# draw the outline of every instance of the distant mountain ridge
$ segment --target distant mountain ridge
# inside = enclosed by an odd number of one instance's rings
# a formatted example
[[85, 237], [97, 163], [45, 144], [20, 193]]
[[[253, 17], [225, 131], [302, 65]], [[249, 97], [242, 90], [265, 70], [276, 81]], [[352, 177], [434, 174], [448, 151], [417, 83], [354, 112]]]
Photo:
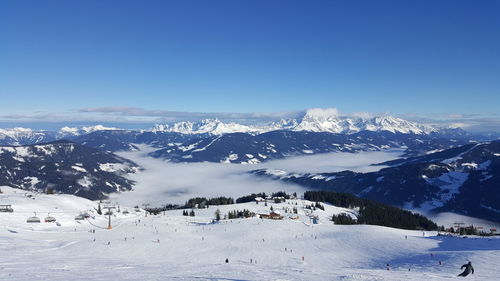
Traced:
[[218, 135], [230, 133], [241, 133], [260, 134], [272, 131], [282, 130], [291, 131], [325, 132], [339, 134], [351, 134], [363, 131], [386, 131], [394, 133], [415, 134], [428, 134], [437, 132], [441, 129], [434, 126], [421, 124], [390, 116], [366, 117], [331, 115], [326, 115], [312, 110], [308, 110], [303, 117], [292, 119], [282, 119], [278, 121], [260, 125], [244, 125], [232, 122], [230, 123], [225, 123], [217, 119], [205, 119], [199, 122], [191, 122], [187, 121], [171, 124], [159, 124], [155, 125], [152, 131], [172, 132], [186, 134], [203, 134]]
[[334, 110], [311, 109], [299, 118], [281, 120], [262, 125], [246, 125], [235, 123], [226, 123], [216, 119], [206, 119], [199, 122], [180, 122], [173, 124], [155, 125], [151, 130], [127, 130], [99, 125], [76, 128], [66, 126], [57, 131], [35, 130], [24, 128], [0, 129], [0, 145], [29, 145], [65, 139], [87, 146], [106, 151], [131, 151], [139, 149], [135, 144], [148, 144], [161, 150], [149, 155], [177, 162], [201, 162], [258, 163], [272, 159], [279, 159], [291, 155], [312, 154], [338, 151], [349, 152], [380, 150], [390, 148], [405, 148], [407, 156], [421, 155], [430, 151], [444, 149], [463, 144], [470, 140], [466, 132], [460, 129], [439, 128], [388, 116], [369, 117], [363, 116], [341, 116]]
[[0, 184], [23, 189], [46, 192], [50, 189], [54, 192], [72, 194], [90, 199], [101, 199], [111, 192], [123, 191], [132, 189], [133, 182], [125, 178], [126, 174], [136, 172], [139, 167], [134, 163], [111, 153], [88, 147], [68, 141], [57, 141], [49, 143], [24, 146], [0, 146]]
[[298, 118], [284, 119], [266, 124], [254, 125], [239, 124], [234, 122], [224, 122], [216, 118], [212, 119], [204, 119], [198, 122], [184, 121], [171, 124], [157, 124], [147, 130], [128, 130], [100, 125], [79, 127], [70, 127], [66, 126], [57, 131], [35, 130], [19, 127], [7, 129], [0, 129], [0, 144], [7, 145], [18, 145], [39, 143], [59, 139], [72, 138], [100, 131], [127, 131], [161, 133], [175, 133], [187, 135], [220, 135], [234, 133], [246, 133], [255, 135], [275, 131], [291, 131], [324, 132], [338, 134], [352, 134], [364, 131], [382, 132], [383, 131], [406, 134], [426, 134], [437, 133], [447, 129], [405, 120], [391, 116], [362, 117], [358, 116], [344, 116], [325, 113], [324, 111], [308, 110], [304, 115]]
[[412, 156], [424, 154], [432, 150], [441, 150], [467, 143], [467, 140], [457, 140], [428, 135], [421, 135], [394, 133], [386, 131], [379, 132], [367, 131], [351, 134], [336, 134], [324, 132], [292, 131], [273, 131], [256, 135], [244, 133], [235, 133], [213, 136], [209, 136], [194, 138], [180, 144], [172, 143], [149, 154], [153, 157], [166, 159], [173, 162], [213, 162], [247, 164], [255, 164], [274, 159], [282, 159], [289, 156], [306, 155], [333, 152], [344, 152], [379, 151], [389, 149], [404, 149], [407, 156]]

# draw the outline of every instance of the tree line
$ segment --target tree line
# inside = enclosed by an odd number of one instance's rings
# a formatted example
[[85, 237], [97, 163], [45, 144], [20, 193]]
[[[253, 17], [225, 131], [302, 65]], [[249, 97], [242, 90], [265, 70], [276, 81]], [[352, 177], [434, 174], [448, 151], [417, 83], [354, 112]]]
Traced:
[[210, 198], [202, 197], [198, 197], [192, 198], [187, 201], [183, 207], [184, 208], [205, 208], [211, 205], [227, 205], [234, 204], [234, 199], [230, 197], [225, 197], [221, 196], [221, 197]]
[[335, 206], [352, 209], [358, 208], [359, 215], [356, 221], [347, 215], [342, 215], [332, 216], [332, 220], [336, 223], [343, 224], [367, 224], [414, 230], [435, 230], [439, 227], [434, 222], [423, 216], [406, 210], [369, 200], [357, 197], [351, 194], [328, 191], [307, 191], [304, 195], [304, 199], [312, 201], [329, 203]]

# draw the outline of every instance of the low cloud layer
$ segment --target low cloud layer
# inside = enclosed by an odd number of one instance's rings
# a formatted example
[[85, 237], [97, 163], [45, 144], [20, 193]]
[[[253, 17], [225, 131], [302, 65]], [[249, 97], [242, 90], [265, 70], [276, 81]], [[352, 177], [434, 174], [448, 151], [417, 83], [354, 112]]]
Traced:
[[399, 158], [403, 151], [393, 150], [395, 151], [383, 151], [350, 153], [342, 153], [338, 152], [301, 156], [291, 157], [286, 159], [269, 161], [255, 166], [260, 167], [258, 168], [278, 169], [289, 172], [304, 173], [320, 173], [335, 172], [347, 170], [359, 172], [370, 172], [379, 170], [384, 167], [382, 166], [371, 165]]
[[130, 175], [130, 179], [137, 182], [134, 191], [111, 195], [112, 200], [116, 200], [123, 204], [132, 205], [148, 203], [158, 207], [167, 203], [184, 203], [187, 199], [198, 196], [210, 197], [229, 196], [235, 198], [252, 193], [263, 192], [269, 193], [279, 191], [304, 193], [304, 188], [297, 185], [272, 180], [251, 175], [248, 171], [261, 168], [281, 169], [285, 171], [306, 173], [311, 172], [331, 172], [349, 169], [359, 171], [367, 171], [376, 170], [382, 168], [370, 166], [370, 164], [396, 158], [398, 154], [394, 152], [371, 152], [355, 154], [349, 153], [333, 153], [311, 156], [296, 157], [285, 160], [272, 161], [258, 165], [223, 164], [217, 163], [171, 163], [145, 156], [152, 148], [145, 146], [141, 146], [141, 152], [121, 152], [120, 156], [130, 159], [145, 168], [142, 172]]

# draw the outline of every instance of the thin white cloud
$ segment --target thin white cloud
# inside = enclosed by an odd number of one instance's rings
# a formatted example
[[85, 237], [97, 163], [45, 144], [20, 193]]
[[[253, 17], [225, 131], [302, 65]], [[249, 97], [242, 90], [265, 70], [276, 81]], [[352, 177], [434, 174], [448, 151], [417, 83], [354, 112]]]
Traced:
[[342, 115], [341, 114], [340, 111], [336, 108], [310, 108], [312, 109], [308, 109], [306, 112], [307, 115], [312, 116], [319, 118], [337, 117]]
[[161, 122], [194, 121], [192, 120], [210, 119], [217, 118], [224, 121], [243, 122], [260, 122], [279, 119], [296, 117], [301, 111], [267, 112], [238, 113], [236, 112], [187, 112], [163, 110], [151, 110], [134, 107], [97, 107], [95, 108], [84, 108], [77, 111], [81, 113], [96, 113], [107, 116], [141, 117], [154, 117], [154, 121]]
[[426, 115], [410, 114], [402, 114], [398, 116], [401, 118], [416, 122], [433, 125], [446, 128], [460, 128], [473, 133], [490, 132], [500, 132], [500, 116], [498, 115], [465, 114], [455, 113], [449, 114], [430, 114]]

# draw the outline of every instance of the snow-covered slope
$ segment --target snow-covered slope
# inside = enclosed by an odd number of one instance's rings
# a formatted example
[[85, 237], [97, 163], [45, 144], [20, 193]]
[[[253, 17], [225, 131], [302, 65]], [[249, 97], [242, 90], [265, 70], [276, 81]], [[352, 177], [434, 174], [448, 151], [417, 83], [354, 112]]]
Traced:
[[[213, 280], [392, 280], [418, 281], [423, 280], [455, 280], [462, 264], [471, 259], [476, 271], [472, 277], [477, 280], [496, 280], [498, 275], [496, 263], [500, 257], [500, 239], [437, 237], [435, 232], [408, 231], [377, 226], [361, 225], [350, 226], [334, 225], [327, 218], [339, 209], [333, 206], [326, 205], [326, 211], [316, 211], [319, 216], [319, 224], [312, 225], [301, 207], [305, 202], [300, 199], [279, 204], [269, 203], [276, 210], [292, 206], [299, 206], [298, 219], [262, 220], [257, 218], [224, 220], [218, 223], [210, 223], [217, 208], [223, 214], [236, 209], [247, 209], [257, 212], [269, 209], [262, 204], [250, 203], [211, 207], [207, 209], [194, 209], [196, 217], [185, 217], [181, 215], [182, 210], [167, 211], [164, 215], [144, 217], [143, 211], [137, 213], [127, 206], [120, 206], [122, 212], [112, 215], [112, 230], [107, 229], [107, 217], [95, 214], [96, 202], [68, 195], [34, 195], [35, 199], [29, 198], [24, 194], [2, 187], [1, 201], [13, 203], [14, 213], [0, 213], [0, 259], [0, 279], [12, 281], [42, 280]], [[60, 226], [53, 223], [27, 224], [26, 220], [34, 211], [43, 220], [47, 213], [56, 218]], [[82, 211], [88, 211], [94, 218], [77, 222], [73, 218]], [[130, 214], [122, 213], [126, 208]]]
[[48, 191], [67, 193], [95, 199], [103, 198], [107, 193], [132, 189], [133, 182], [123, 177], [126, 174], [136, 171], [137, 167], [135, 163], [119, 157], [111, 153], [83, 146], [75, 143], [64, 141], [26, 146], [0, 146], [0, 184], [31, 190]]

